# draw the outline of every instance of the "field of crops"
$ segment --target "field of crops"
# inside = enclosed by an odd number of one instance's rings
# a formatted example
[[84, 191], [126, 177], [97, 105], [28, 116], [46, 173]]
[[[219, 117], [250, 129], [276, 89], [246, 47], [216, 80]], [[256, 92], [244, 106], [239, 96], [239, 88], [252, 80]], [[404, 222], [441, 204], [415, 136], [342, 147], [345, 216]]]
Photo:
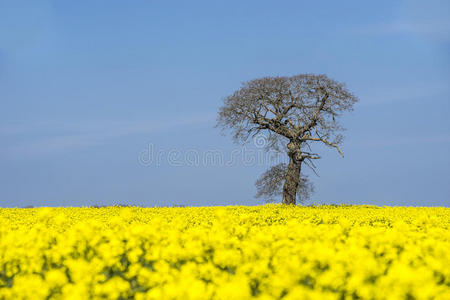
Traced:
[[254, 207], [154, 208], [111, 207], [101, 208], [68, 208], [0, 209], [0, 299], [84, 299], [93, 298], [128, 299], [247, 299], [253, 297], [263, 299], [450, 299], [450, 208], [385, 208], [361, 206], [284, 207], [279, 205], [265, 205]]

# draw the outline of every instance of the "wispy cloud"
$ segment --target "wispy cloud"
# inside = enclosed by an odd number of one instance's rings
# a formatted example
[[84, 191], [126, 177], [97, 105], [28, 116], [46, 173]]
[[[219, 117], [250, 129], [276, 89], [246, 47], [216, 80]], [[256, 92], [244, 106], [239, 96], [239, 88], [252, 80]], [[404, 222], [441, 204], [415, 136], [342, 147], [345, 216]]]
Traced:
[[443, 42], [445, 43], [450, 41], [450, 1], [442, 1], [430, 0], [428, 1], [404, 1], [401, 13], [398, 19], [391, 20], [393, 21], [369, 25], [365, 27], [357, 29], [356, 33], [367, 35], [403, 35], [401, 34], [413, 35], [432, 40], [439, 43]]
[[438, 41], [446, 41], [450, 40], [450, 20], [434, 20], [414, 22], [414, 23], [404, 20], [402, 21], [397, 21], [389, 23], [383, 23], [375, 24], [365, 27], [357, 29], [356, 32], [360, 34], [385, 35], [411, 34], [416, 35], [432, 38]]
[[450, 133], [446, 134], [432, 136], [424, 137], [417, 138], [419, 137], [392, 137], [381, 139], [376, 139], [364, 140], [357, 142], [358, 145], [364, 147], [380, 147], [399, 146], [416, 145], [431, 144], [446, 143], [450, 142]]
[[81, 134], [79, 135], [72, 135], [62, 136], [46, 137], [35, 139], [36, 140], [27, 141], [12, 145], [4, 149], [7, 153], [23, 156], [24, 155], [37, 155], [41, 154], [52, 153], [60, 151], [97, 145], [101, 143], [101, 142], [98, 136], [85, 134], [86, 135]]
[[170, 116], [163, 120], [153, 121], [104, 121], [82, 122], [46, 122], [6, 124], [0, 127], [0, 138], [7, 140], [18, 140], [3, 146], [0, 150], [3, 154], [24, 155], [52, 153], [59, 151], [84, 148], [92, 146], [104, 144], [114, 139], [135, 134], [149, 133], [175, 129], [193, 125], [212, 122], [215, 118], [215, 114], [206, 114], [208, 115], [182, 117], [178, 116]]
[[401, 85], [401, 84], [390, 85], [382, 87], [378, 86], [366, 87], [357, 93], [361, 100], [361, 105], [375, 105], [393, 102], [419, 101], [422, 100], [426, 101], [441, 100], [446, 98], [449, 99], [450, 91], [450, 85], [446, 82], [424, 82], [416, 83], [412, 82], [410, 83]]

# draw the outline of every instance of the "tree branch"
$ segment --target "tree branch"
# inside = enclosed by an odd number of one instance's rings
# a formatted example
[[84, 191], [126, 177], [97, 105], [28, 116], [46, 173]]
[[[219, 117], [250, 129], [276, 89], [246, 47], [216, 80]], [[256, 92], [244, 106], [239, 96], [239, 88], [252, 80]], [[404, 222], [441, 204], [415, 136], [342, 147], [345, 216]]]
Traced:
[[316, 170], [316, 166], [314, 164], [311, 159], [306, 159], [304, 162], [306, 166], [307, 166], [314, 172], [316, 176], [320, 177]]
[[343, 158], [344, 156], [344, 154], [343, 153], [337, 145], [326, 140], [322, 138], [315, 138], [308, 135], [304, 137], [303, 136], [302, 141], [310, 140], [311, 141], [318, 141], [322, 142], [327, 145], [336, 149]]
[[328, 93], [326, 93], [320, 102], [320, 104], [316, 111], [314, 113], [311, 122], [303, 127], [302, 132], [305, 132], [309, 130], [316, 125], [318, 117], [320, 116], [320, 112], [322, 111], [329, 96]]
[[302, 159], [320, 159], [321, 157], [317, 154], [316, 153], [302, 152], [301, 157], [302, 155]]

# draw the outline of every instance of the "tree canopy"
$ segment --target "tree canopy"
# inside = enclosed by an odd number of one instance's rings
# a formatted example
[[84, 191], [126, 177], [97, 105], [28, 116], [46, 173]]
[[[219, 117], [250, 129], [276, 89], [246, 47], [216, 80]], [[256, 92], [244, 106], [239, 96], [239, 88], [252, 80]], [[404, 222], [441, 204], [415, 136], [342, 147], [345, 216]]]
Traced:
[[218, 126], [225, 130], [230, 130], [236, 143], [247, 142], [252, 137], [261, 132], [266, 132], [268, 141], [267, 148], [279, 151], [286, 148], [290, 161], [286, 173], [283, 191], [283, 203], [287, 195], [290, 203], [295, 202], [295, 196], [300, 179], [300, 169], [303, 162], [314, 168], [312, 160], [321, 158], [317, 153], [312, 152], [312, 143], [319, 142], [333, 148], [343, 157], [343, 153], [339, 147], [343, 139], [342, 133], [344, 129], [339, 122], [339, 118], [343, 112], [352, 110], [354, 105], [358, 100], [343, 84], [333, 80], [324, 75], [302, 74], [289, 77], [264, 77], [243, 83], [241, 88], [224, 99], [224, 105], [220, 108], [218, 116]]

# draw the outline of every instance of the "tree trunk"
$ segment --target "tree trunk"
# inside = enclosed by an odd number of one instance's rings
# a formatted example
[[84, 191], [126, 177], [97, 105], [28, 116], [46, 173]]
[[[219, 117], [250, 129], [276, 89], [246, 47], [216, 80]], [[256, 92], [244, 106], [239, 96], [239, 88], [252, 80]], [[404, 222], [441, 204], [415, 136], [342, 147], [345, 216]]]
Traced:
[[283, 189], [283, 196], [282, 203], [287, 205], [291, 204], [296, 205], [296, 195], [298, 186], [300, 182], [301, 160], [297, 159], [297, 151], [290, 151], [289, 156], [290, 159], [285, 179], [285, 183]]

